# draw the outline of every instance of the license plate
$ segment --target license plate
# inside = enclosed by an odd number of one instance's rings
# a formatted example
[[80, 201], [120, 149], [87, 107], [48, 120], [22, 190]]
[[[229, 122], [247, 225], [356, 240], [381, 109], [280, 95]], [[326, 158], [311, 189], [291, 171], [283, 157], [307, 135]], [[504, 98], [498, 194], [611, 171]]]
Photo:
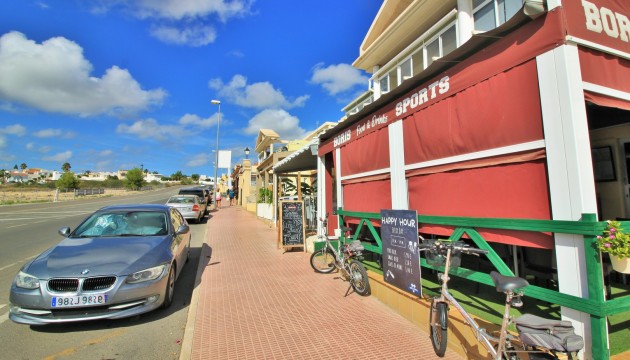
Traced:
[[53, 297], [51, 305], [53, 308], [68, 307], [77, 307], [86, 306], [101, 305], [107, 303], [107, 294], [96, 294], [92, 295], [86, 295], [67, 297]]

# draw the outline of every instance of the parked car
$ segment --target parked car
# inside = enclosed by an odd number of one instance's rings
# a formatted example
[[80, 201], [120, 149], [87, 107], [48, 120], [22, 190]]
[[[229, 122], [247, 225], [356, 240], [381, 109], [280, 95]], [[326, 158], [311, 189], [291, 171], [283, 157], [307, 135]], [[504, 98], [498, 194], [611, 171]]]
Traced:
[[193, 187], [191, 188], [183, 188], [179, 190], [178, 194], [181, 195], [197, 195], [201, 199], [207, 204], [210, 204], [210, 197], [208, 193], [204, 188], [198, 187]]
[[206, 213], [207, 205], [205, 202], [196, 195], [176, 195], [170, 197], [166, 203], [167, 206], [177, 209], [185, 219], [197, 223], [199, 223]]
[[171, 305], [175, 289], [175, 282], [189, 258], [191, 234], [189, 226], [178, 211], [165, 205], [152, 204], [106, 206], [88, 217], [73, 231], [68, 227], [59, 228], [59, 234], [65, 237], [61, 242], [42, 253], [22, 267], [14, 279], [10, 291], [10, 319], [17, 323], [36, 325], [104, 319], [113, 319], [134, 316]]

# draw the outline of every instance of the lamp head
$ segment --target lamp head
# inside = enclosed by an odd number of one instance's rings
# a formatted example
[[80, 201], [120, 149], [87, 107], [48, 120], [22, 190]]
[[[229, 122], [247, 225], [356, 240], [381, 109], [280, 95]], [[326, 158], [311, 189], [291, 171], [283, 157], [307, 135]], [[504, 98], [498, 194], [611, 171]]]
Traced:
[[221, 103], [221, 101], [219, 100], [211, 100], [211, 104], [216, 105], [220, 105]]

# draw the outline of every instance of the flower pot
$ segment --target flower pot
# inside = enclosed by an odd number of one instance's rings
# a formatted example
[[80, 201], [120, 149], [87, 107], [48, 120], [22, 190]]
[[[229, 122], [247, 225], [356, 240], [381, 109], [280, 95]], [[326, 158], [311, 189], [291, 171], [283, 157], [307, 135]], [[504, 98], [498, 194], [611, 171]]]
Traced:
[[622, 258], [615, 256], [611, 255], [610, 257], [613, 270], [614, 270], [621, 273], [630, 274], [630, 258]]

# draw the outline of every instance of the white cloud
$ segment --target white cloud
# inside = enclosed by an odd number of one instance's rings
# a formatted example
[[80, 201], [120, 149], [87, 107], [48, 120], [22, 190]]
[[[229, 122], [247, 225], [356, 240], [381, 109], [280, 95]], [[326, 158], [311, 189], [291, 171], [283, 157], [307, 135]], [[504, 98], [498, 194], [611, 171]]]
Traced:
[[33, 133], [33, 136], [40, 138], [72, 138], [76, 136], [75, 132], [69, 131], [64, 131], [60, 129], [54, 129], [51, 128], [47, 129], [43, 129]]
[[21, 136], [25, 135], [26, 131], [25, 127], [19, 124], [13, 124], [15, 125], [10, 125], [0, 128], [0, 148], [6, 147], [7, 145], [7, 140], [5, 135], [10, 135]]
[[361, 71], [348, 64], [329, 65], [328, 67], [323, 67], [322, 63], [315, 65], [311, 82], [321, 85], [330, 95], [337, 95], [337, 94], [352, 90], [355, 86], [366, 86], [369, 80], [366, 76], [362, 75]]
[[43, 157], [42, 160], [47, 161], [63, 162], [67, 162], [72, 156], [72, 151], [67, 151], [59, 153], [58, 153], [54, 155]]
[[152, 106], [161, 104], [166, 95], [163, 89], [143, 90], [140, 85], [127, 70], [114, 66], [106, 70], [101, 78], [91, 75], [92, 65], [83, 55], [83, 49], [77, 44], [62, 37], [51, 38], [39, 44], [26, 38], [24, 34], [17, 32], [11, 32], [0, 36], [0, 100], [26, 105], [44, 111], [87, 116], [102, 114], [124, 115], [141, 111]]
[[197, 167], [202, 166], [208, 164], [211, 154], [203, 153], [193, 156], [186, 164], [186, 166], [191, 167]]
[[218, 119], [218, 115], [216, 114], [208, 118], [204, 119], [194, 114], [186, 114], [179, 119], [179, 124], [186, 126], [189, 125], [205, 129], [216, 126]]
[[247, 15], [254, 0], [156, 0], [133, 0], [122, 2], [125, 6], [133, 11], [139, 18], [158, 18], [176, 20], [195, 18], [204, 18], [210, 15], [216, 15], [223, 21], [236, 16]]
[[293, 100], [287, 99], [280, 90], [274, 88], [272, 84], [268, 82], [260, 82], [251, 84], [247, 84], [247, 78], [242, 75], [238, 74], [233, 77], [229, 83], [224, 84], [221, 79], [216, 78], [209, 81], [209, 87], [218, 91], [218, 95], [223, 99], [224, 98], [240, 106], [260, 109], [267, 108], [285, 108], [285, 109], [304, 106], [305, 102], [310, 97], [307, 95], [300, 96]]
[[248, 127], [243, 130], [247, 134], [253, 135], [258, 133], [260, 129], [273, 129], [283, 139], [300, 139], [306, 136], [306, 131], [302, 128], [299, 127], [299, 119], [296, 117], [281, 109], [267, 109], [259, 113], [249, 120]]
[[177, 126], [169, 125], [161, 125], [154, 119], [149, 119], [141, 120], [137, 121], [130, 125], [122, 124], [118, 125], [116, 129], [117, 133], [133, 135], [143, 139], [151, 139], [159, 141], [174, 140], [180, 140], [190, 133]]
[[11, 135], [21, 136], [25, 135], [26, 131], [25, 127], [19, 124], [15, 124], [13, 125], [9, 125], [2, 128], [0, 128], [0, 134], [4, 134]]
[[113, 155], [113, 151], [111, 150], [104, 150], [100, 152], [99, 151], [98, 156], [103, 157], [108, 157], [112, 155]]
[[214, 42], [217, 36], [216, 31], [212, 26], [196, 26], [181, 28], [174, 26], [155, 26], [150, 31], [152, 36], [165, 43], [180, 45], [187, 45], [195, 47], [200, 47]]
[[119, 9], [140, 19], [152, 21], [151, 34], [158, 39], [166, 43], [193, 46], [203, 46], [213, 42], [217, 35], [214, 26], [207, 25], [213, 21], [226, 22], [233, 17], [243, 17], [250, 14], [250, 10], [254, 0], [101, 0], [92, 2], [92, 12], [103, 15], [112, 9]]
[[47, 153], [51, 151], [52, 149], [52, 147], [48, 146], [41, 146], [38, 148], [35, 143], [31, 142], [30, 142], [25, 145], [25, 146], [27, 150], [32, 151], [36, 151], [42, 153]]

